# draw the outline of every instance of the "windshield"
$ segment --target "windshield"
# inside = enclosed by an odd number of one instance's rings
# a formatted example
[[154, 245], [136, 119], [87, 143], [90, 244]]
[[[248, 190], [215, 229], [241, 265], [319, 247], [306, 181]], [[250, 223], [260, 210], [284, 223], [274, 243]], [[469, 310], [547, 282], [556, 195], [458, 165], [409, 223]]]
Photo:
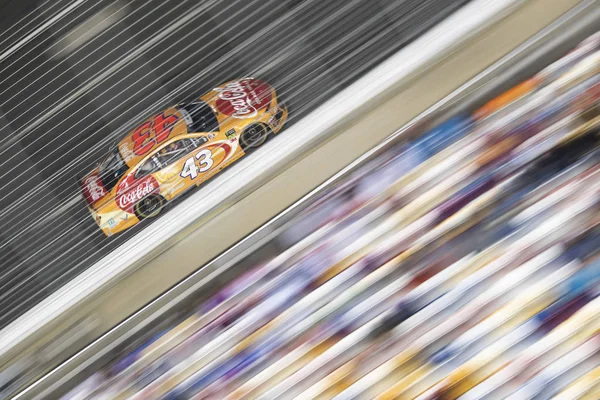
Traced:
[[188, 132], [211, 132], [218, 131], [219, 127], [218, 121], [210, 106], [204, 102], [200, 101], [196, 101], [191, 103], [179, 106], [180, 111], [183, 116], [188, 128]]
[[121, 177], [127, 172], [128, 168], [121, 156], [117, 147], [115, 147], [99, 166], [99, 176], [105, 189], [109, 192], [113, 188]]

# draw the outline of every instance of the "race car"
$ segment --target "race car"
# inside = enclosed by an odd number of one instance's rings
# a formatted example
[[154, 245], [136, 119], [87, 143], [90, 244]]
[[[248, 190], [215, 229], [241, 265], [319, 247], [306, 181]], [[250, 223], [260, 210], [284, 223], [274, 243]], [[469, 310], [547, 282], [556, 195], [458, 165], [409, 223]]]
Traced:
[[199, 185], [253, 149], [263, 144], [270, 136], [279, 132], [286, 123], [288, 116], [287, 106], [279, 102], [275, 89], [263, 81], [251, 78], [245, 78], [223, 84], [196, 100], [171, 107], [145, 120], [116, 144], [94, 170], [81, 179], [80, 186], [91, 215], [107, 237], [128, 229], [142, 220], [158, 216], [166, 204], [190, 189]]

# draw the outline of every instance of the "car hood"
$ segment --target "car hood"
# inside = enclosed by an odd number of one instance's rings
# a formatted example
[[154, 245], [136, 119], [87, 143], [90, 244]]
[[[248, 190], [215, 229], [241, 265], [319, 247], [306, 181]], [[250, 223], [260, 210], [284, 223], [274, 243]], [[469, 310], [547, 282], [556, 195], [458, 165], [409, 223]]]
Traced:
[[217, 113], [220, 119], [225, 119], [244, 120], [256, 118], [259, 112], [269, 106], [272, 101], [274, 94], [273, 88], [267, 83], [257, 79], [249, 78], [246, 78], [235, 81], [231, 81], [215, 88], [201, 99], [211, 106]]

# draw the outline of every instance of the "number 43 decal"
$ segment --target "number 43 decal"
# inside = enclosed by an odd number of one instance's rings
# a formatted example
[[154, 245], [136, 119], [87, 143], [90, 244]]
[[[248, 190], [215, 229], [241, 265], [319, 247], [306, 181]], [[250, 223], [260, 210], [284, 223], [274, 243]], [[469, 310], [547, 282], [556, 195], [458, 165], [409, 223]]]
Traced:
[[[198, 177], [198, 173], [202, 173], [207, 171], [213, 166], [214, 162], [212, 158], [212, 154], [210, 150], [204, 149], [197, 153], [195, 157], [191, 157], [186, 160], [182, 171], [180, 175], [183, 179], [184, 178], [190, 177], [192, 180]], [[195, 159], [199, 161], [197, 165]]]

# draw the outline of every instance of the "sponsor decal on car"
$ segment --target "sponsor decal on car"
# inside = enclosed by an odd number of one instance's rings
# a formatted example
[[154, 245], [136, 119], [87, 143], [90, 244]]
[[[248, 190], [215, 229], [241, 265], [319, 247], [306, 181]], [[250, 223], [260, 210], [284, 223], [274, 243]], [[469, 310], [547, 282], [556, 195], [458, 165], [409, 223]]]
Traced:
[[125, 180], [120, 185], [117, 192], [122, 194], [117, 196], [116, 200], [118, 207], [129, 213], [133, 213], [135, 204], [150, 194], [158, 193], [160, 189], [158, 183], [154, 177], [150, 175], [139, 180], [131, 184]]
[[235, 136], [236, 131], [234, 130], [236, 129], [230, 129], [230, 130], [225, 133], [227, 134], [225, 134], [228, 139], [230, 139]]
[[133, 175], [129, 175], [124, 179], [122, 181], [118, 186], [117, 189], [117, 195], [119, 195], [130, 188], [130, 182], [133, 182], [134, 180]]
[[113, 219], [115, 218], [112, 218], [108, 220], [107, 223], [110, 228], [114, 228], [117, 224], [117, 222]]
[[105, 196], [107, 192], [101, 183], [98, 174], [94, 174], [87, 177], [83, 182], [84, 186], [84, 191], [87, 198], [90, 203], [93, 203]]
[[261, 81], [253, 79], [246, 79], [240, 81], [230, 82], [222, 88], [217, 89], [220, 91], [216, 103], [217, 110], [221, 113], [234, 118], [242, 119], [255, 117], [260, 109], [267, 106], [271, 101], [272, 97], [271, 90], [269, 85]]

